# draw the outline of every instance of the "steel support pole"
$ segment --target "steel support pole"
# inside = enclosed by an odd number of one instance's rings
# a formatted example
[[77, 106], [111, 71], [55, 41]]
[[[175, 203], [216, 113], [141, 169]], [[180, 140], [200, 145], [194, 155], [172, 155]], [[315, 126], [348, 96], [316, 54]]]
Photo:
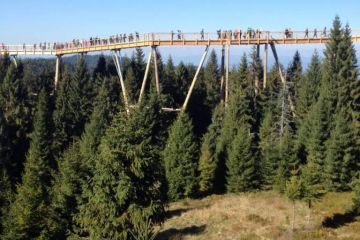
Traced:
[[194, 87], [196, 83], [198, 75], [201, 69], [207, 55], [209, 49], [209, 45], [207, 45], [201, 59], [200, 64], [199, 64], [196, 72], [192, 82], [191, 84], [185, 100], [181, 110], [183, 112], [185, 112], [190, 98]]
[[226, 46], [226, 68], [225, 85], [225, 107], [226, 107], [228, 103], [229, 93], [229, 72], [230, 58], [229, 53], [230, 55], [230, 46], [228, 43]]
[[267, 73], [268, 57], [268, 44], [265, 44], [264, 49], [264, 58], [263, 73], [263, 89], [267, 88], [266, 87], [267, 81]]
[[113, 52], [113, 58], [120, 81], [122, 91], [125, 107], [126, 110], [129, 115], [129, 108], [127, 94], [125, 87], [125, 86], [122, 73], [121, 66], [121, 59], [120, 50], [117, 51], [119, 51], [118, 54], [116, 50], [114, 51]]
[[152, 47], [153, 51], [153, 55], [154, 65], [155, 78], [156, 88], [158, 96], [160, 96], [160, 86], [158, 73], [157, 58], [157, 54], [156, 47], [154, 46]]
[[59, 78], [60, 64], [61, 56], [59, 55], [56, 56], [55, 72], [54, 86], [54, 90], [57, 90], [58, 86]]
[[153, 50], [151, 49], [148, 56], [148, 59], [146, 67], [144, 76], [141, 88], [139, 97], [138, 102], [138, 104], [140, 104], [142, 100], [146, 85], [146, 83], [148, 75], [150, 65], [151, 61], [152, 54]]

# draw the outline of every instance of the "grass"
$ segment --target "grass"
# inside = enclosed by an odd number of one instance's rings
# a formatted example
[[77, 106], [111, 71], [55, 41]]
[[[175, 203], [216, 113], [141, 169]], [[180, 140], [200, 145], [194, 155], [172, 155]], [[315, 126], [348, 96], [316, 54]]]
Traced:
[[298, 240], [309, 239], [349, 239], [353, 240], [360, 239], [360, 218], [348, 211], [351, 207], [352, 203], [352, 197], [351, 193], [328, 193], [321, 200], [314, 204], [310, 225], [308, 222], [308, 210], [306, 204], [301, 202], [296, 202], [296, 210], [295, 229], [293, 233], [290, 229], [291, 209], [292, 203], [281, 195], [274, 192], [267, 192], [217, 195], [209, 196], [203, 199], [185, 200], [170, 204], [167, 210], [168, 214], [166, 220], [162, 226], [158, 226], [160, 240], [193, 240], [242, 239], [246, 240], [265, 239], [294, 239]]

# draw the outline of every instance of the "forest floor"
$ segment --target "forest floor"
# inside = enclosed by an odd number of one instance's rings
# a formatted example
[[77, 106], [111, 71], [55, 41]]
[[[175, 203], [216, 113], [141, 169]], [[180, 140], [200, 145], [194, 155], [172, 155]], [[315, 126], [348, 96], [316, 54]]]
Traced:
[[167, 207], [167, 218], [163, 225], [157, 228], [158, 232], [158, 238], [162, 240], [214, 240], [239, 239], [246, 240], [269, 239], [294, 239], [298, 240], [311, 239], [344, 239], [353, 240], [360, 239], [360, 216], [356, 216], [349, 211], [352, 205], [352, 193], [329, 193], [313, 205], [310, 221], [309, 223], [309, 213], [307, 204], [303, 202], [296, 202], [295, 209], [295, 229], [291, 232], [292, 214], [292, 202], [287, 199], [283, 196], [274, 192], [258, 192], [256, 193], [250, 193], [218, 195], [214, 195], [201, 199], [190, 199], [172, 203]]

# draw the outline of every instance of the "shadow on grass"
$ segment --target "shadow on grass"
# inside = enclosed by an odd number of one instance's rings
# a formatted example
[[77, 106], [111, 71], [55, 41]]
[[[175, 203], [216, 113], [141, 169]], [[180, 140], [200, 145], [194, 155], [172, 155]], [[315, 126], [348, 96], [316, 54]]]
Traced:
[[206, 229], [206, 225], [197, 226], [193, 225], [193, 226], [182, 228], [181, 229], [171, 228], [161, 232], [158, 234], [156, 239], [159, 240], [169, 240], [174, 239], [172, 240], [182, 239], [183, 236], [188, 235], [196, 235], [201, 233]]
[[359, 216], [356, 211], [352, 210], [350, 210], [345, 213], [341, 214], [338, 213], [333, 215], [334, 216], [325, 218], [323, 222], [322, 221], [322, 226], [328, 228], [338, 228], [347, 224], [355, 221], [357, 216]]
[[170, 210], [166, 211], [165, 215], [165, 219], [169, 219], [173, 217], [180, 216], [184, 213], [195, 209], [204, 209], [209, 207], [209, 205], [203, 205], [205, 206], [195, 207], [182, 208]]

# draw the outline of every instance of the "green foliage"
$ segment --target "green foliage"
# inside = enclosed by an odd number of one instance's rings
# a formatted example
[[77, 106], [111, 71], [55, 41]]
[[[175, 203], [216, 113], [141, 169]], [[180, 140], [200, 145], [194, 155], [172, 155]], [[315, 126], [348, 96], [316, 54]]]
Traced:
[[308, 202], [309, 207], [310, 207], [312, 202], [317, 200], [326, 193], [322, 174], [321, 173], [321, 168], [317, 163], [313, 161], [309, 161], [306, 165], [302, 167], [301, 171], [302, 193], [302, 199]]
[[260, 162], [262, 179], [262, 183], [266, 188], [272, 185], [276, 171], [278, 163], [277, 162], [276, 141], [275, 132], [275, 128], [273, 122], [273, 118], [272, 114], [269, 110], [268, 112], [266, 112], [259, 131], [259, 144]]
[[89, 202], [80, 207], [78, 221], [91, 238], [99, 239], [100, 238], [127, 239], [130, 235], [129, 231], [133, 231], [133, 225], [130, 218], [136, 213], [141, 212], [155, 221], [161, 221], [164, 210], [162, 202], [161, 183], [163, 173], [158, 151], [157, 146], [158, 141], [156, 132], [159, 132], [160, 127], [156, 121], [159, 117], [159, 106], [157, 102], [153, 102], [151, 106], [143, 106], [133, 112], [128, 117], [123, 111], [116, 115], [111, 125], [102, 139], [99, 149], [100, 152], [96, 160], [94, 176], [92, 180], [91, 187], [88, 191]]
[[85, 123], [89, 120], [93, 105], [92, 103], [93, 99], [94, 89], [91, 83], [89, 75], [87, 71], [86, 64], [84, 57], [80, 57], [76, 65], [74, 74], [71, 75], [65, 71], [62, 75], [62, 77], [56, 99], [56, 109], [54, 113], [54, 123], [55, 127], [54, 138], [54, 148], [57, 156], [72, 142], [75, 137], [80, 137], [83, 131]]
[[195, 195], [198, 183], [197, 174], [197, 157], [198, 153], [197, 146], [193, 133], [193, 127], [191, 121], [186, 113], [181, 113], [170, 129], [169, 133], [169, 137], [165, 148], [163, 154], [166, 176], [168, 187], [168, 197], [172, 200], [176, 200], [189, 197], [193, 197]]
[[220, 83], [219, 85], [220, 80], [218, 63], [217, 56], [215, 50], [212, 50], [210, 54], [209, 59], [206, 66], [205, 65], [204, 74], [204, 82], [205, 86], [206, 94], [205, 104], [211, 109], [214, 109], [216, 105], [220, 102]]
[[302, 183], [301, 179], [297, 176], [295, 171], [291, 173], [293, 174], [292, 175], [288, 181], [286, 181], [285, 193], [288, 198], [292, 201], [300, 200], [302, 197]]
[[199, 170], [200, 174], [199, 179], [199, 188], [200, 192], [205, 193], [210, 193], [214, 192], [215, 183], [216, 179], [216, 171], [218, 167], [218, 162], [216, 162], [215, 154], [216, 148], [216, 142], [220, 134], [222, 119], [223, 119], [224, 109], [223, 104], [219, 104], [214, 111], [211, 124], [208, 129], [208, 132], [204, 135], [203, 140], [201, 147], [201, 152], [199, 162]]
[[50, 119], [48, 108], [48, 93], [43, 90], [40, 94], [37, 106], [37, 110], [34, 123], [34, 130], [32, 134], [32, 140], [25, 164], [25, 169], [22, 178], [22, 183], [17, 186], [17, 192], [15, 199], [10, 208], [9, 213], [6, 219], [4, 234], [3, 239], [30, 239], [39, 238], [46, 233], [46, 226], [49, 210], [49, 189], [51, 178], [51, 164], [49, 132]]
[[157, 232], [154, 232], [152, 220], [147, 216], [144, 216], [141, 212], [133, 215], [131, 220], [133, 225], [134, 226], [132, 231], [130, 231], [130, 232], [132, 236], [135, 240], [155, 240], [157, 236]]
[[296, 108], [297, 122], [300, 126], [306, 118], [308, 113], [315, 102], [317, 101], [319, 93], [319, 84], [322, 76], [321, 73], [321, 62], [317, 51], [315, 51], [311, 59], [310, 65], [309, 65], [308, 69], [303, 77], [299, 81], [297, 85], [297, 97], [295, 98], [296, 102]]
[[328, 189], [334, 191], [349, 190], [350, 182], [357, 172], [357, 161], [355, 145], [353, 134], [349, 122], [345, 120], [343, 112], [339, 112], [341, 113], [336, 114], [335, 121], [335, 126], [331, 133], [331, 135], [327, 142], [325, 165], [325, 172], [327, 181]]
[[360, 214], [360, 178], [358, 178], [354, 180], [353, 185], [353, 190], [354, 194], [353, 203], [354, 203], [353, 207], [354, 211], [358, 214]]
[[242, 192], [252, 190], [259, 186], [257, 171], [256, 161], [253, 146], [253, 137], [248, 124], [244, 123], [240, 123], [240, 126], [238, 126], [237, 133], [234, 139], [231, 144], [231, 147], [228, 151], [228, 157], [226, 161], [227, 173], [226, 179], [227, 183], [226, 187], [228, 192]]
[[1, 188], [0, 195], [0, 237], [3, 233], [3, 230], [6, 219], [6, 216], [8, 216], [10, 205], [13, 200], [13, 194], [9, 177], [8, 177], [6, 172], [5, 169], [0, 169], [0, 190]]

